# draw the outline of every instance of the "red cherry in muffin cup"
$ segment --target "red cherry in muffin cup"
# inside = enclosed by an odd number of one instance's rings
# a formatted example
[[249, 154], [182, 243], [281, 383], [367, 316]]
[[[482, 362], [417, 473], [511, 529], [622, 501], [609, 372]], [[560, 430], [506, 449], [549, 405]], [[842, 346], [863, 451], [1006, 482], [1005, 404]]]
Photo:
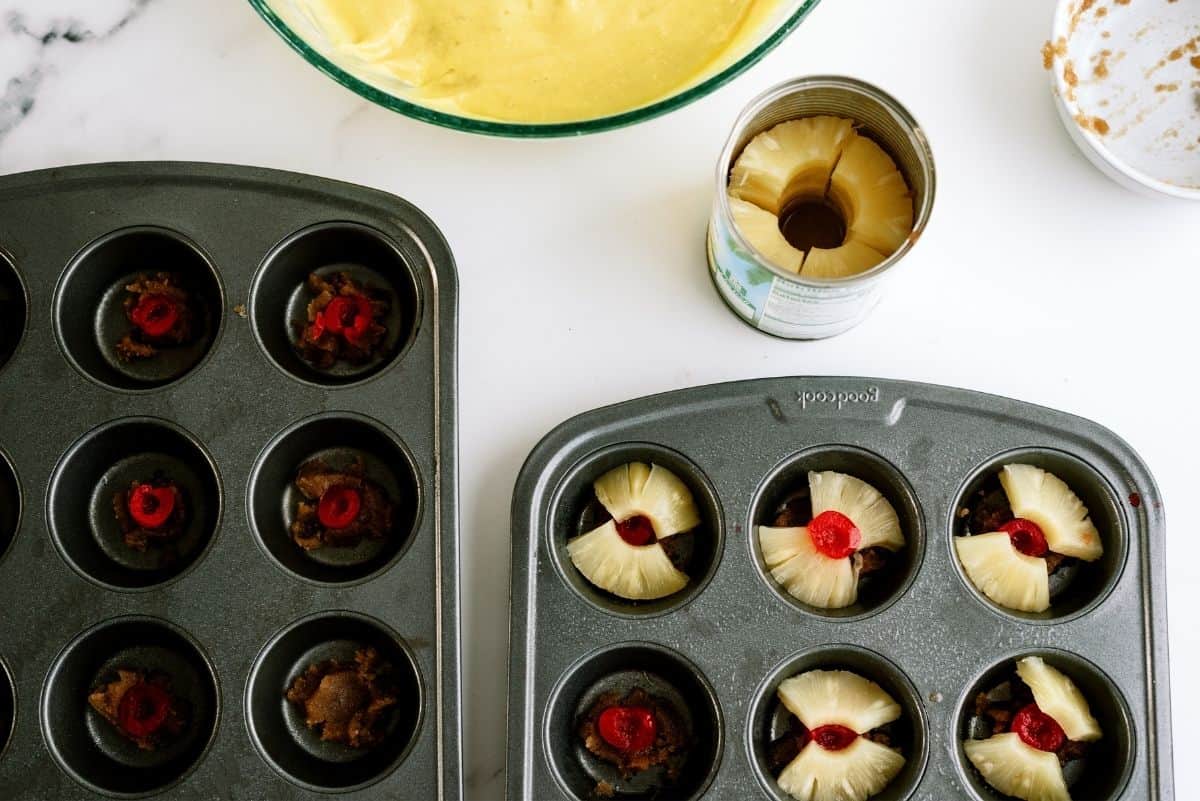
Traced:
[[854, 554], [861, 543], [861, 531], [849, 518], [837, 511], [829, 510], [816, 516], [808, 525], [809, 536], [819, 552], [831, 559], [842, 559]]
[[355, 488], [343, 486], [334, 486], [326, 490], [319, 499], [318, 506], [318, 520], [325, 528], [334, 530], [347, 528], [355, 521], [361, 508], [361, 493]]
[[810, 732], [811, 741], [815, 743], [823, 749], [834, 752], [843, 750], [851, 746], [858, 737], [858, 733], [847, 727], [836, 724], [819, 726]]
[[173, 487], [157, 487], [147, 484], [139, 484], [129, 493], [127, 506], [130, 515], [137, 525], [145, 529], [157, 529], [166, 524], [175, 509], [176, 495]]
[[644, 516], [638, 515], [616, 523], [618, 533], [625, 542], [632, 546], [644, 546], [656, 541], [657, 537], [651, 521]]
[[169, 712], [171, 699], [166, 690], [154, 684], [144, 682], [130, 687], [121, 697], [118, 707], [118, 724], [122, 730], [131, 736], [140, 738], [152, 735], [164, 724]]
[[360, 295], [349, 296], [339, 295], [331, 300], [322, 313], [324, 328], [332, 333], [339, 334], [352, 343], [358, 341], [365, 335], [371, 324], [373, 315], [369, 299]]
[[636, 707], [613, 706], [604, 710], [599, 717], [598, 727], [601, 738], [610, 746], [624, 753], [635, 753], [645, 750], [654, 744], [657, 738], [657, 723], [652, 711], [645, 707]]
[[1023, 518], [1017, 518], [1001, 526], [1000, 530], [1009, 535], [1013, 547], [1024, 555], [1035, 557], [1044, 557], [1049, 551], [1049, 547], [1043, 531], [1037, 524], [1030, 520]]
[[175, 301], [165, 295], [157, 294], [150, 294], [142, 297], [133, 308], [130, 315], [132, 322], [141, 332], [150, 337], [160, 337], [166, 335], [175, 325], [179, 317], [179, 310]]
[[1011, 731], [1016, 733], [1024, 743], [1036, 749], [1049, 752], [1056, 752], [1066, 743], [1067, 738], [1062, 728], [1053, 718], [1041, 711], [1037, 704], [1029, 704], [1016, 714], [1011, 725]]

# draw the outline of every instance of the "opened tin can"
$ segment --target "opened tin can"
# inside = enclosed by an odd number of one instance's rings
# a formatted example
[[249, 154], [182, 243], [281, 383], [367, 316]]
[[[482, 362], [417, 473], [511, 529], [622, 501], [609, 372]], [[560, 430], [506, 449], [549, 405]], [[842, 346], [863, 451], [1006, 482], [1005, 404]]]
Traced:
[[[885, 276], [911, 249], [925, 229], [932, 211], [936, 181], [932, 150], [920, 125], [897, 100], [874, 86], [848, 77], [814, 76], [794, 80], [775, 87], [755, 99], [737, 120], [721, 155], [716, 172], [715, 201], [707, 242], [710, 273], [718, 292], [734, 312], [762, 332], [789, 339], [822, 339], [842, 333], [862, 322], [879, 301]], [[857, 130], [883, 147], [894, 160], [912, 192], [914, 206], [913, 231], [901, 247], [882, 263], [860, 274], [840, 279], [808, 278], [775, 265], [746, 240], [733, 221], [728, 192], [729, 177], [735, 161], [753, 138], [783, 122], [822, 114], [852, 119]]]

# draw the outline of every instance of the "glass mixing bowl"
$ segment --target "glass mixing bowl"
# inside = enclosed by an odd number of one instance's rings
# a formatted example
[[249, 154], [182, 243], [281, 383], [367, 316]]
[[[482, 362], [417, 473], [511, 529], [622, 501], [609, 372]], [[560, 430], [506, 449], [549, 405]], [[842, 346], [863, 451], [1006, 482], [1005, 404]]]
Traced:
[[374, 103], [414, 118], [461, 131], [511, 137], [550, 137], [588, 134], [642, 122], [674, 110], [709, 94], [752, 66], [777, 45], [808, 16], [821, 0], [782, 0], [754, 34], [725, 55], [703, 75], [658, 101], [617, 114], [578, 121], [528, 124], [462, 115], [423, 101], [411, 88], [371, 73], [336, 52], [300, 8], [299, 0], [249, 0], [251, 5], [276, 32], [311, 64], [336, 81]]

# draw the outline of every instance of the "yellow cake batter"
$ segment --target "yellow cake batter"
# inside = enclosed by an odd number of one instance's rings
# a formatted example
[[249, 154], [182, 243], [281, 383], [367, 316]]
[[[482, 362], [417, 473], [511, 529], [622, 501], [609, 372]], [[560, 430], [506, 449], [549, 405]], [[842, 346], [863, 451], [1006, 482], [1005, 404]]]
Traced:
[[757, 30], [779, 0], [297, 0], [318, 27], [324, 31], [334, 49], [360, 63], [361, 68], [412, 87], [420, 101], [474, 116], [516, 122], [541, 123], [584, 120], [626, 111], [661, 99], [720, 66], [723, 56]]

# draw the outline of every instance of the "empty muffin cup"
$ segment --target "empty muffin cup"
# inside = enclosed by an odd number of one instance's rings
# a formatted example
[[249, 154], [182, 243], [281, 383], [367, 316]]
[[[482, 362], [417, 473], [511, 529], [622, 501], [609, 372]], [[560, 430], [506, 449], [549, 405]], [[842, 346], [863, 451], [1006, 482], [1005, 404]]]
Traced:
[[[562, 481], [554, 496], [548, 530], [553, 538], [548, 548], [563, 580], [584, 601], [607, 613], [633, 618], [660, 615], [679, 609], [702, 592], [716, 572], [724, 547], [725, 534], [720, 503], [710, 481], [697, 466], [684, 455], [663, 446], [647, 443], [625, 443], [604, 448], [583, 458]], [[570, 541], [589, 532], [609, 520], [610, 516], [597, 498], [592, 484], [612, 468], [635, 462], [663, 467], [681, 480], [690, 492], [700, 517], [700, 524], [689, 531], [667, 538], [671, 547], [664, 545], [673, 562], [688, 578], [687, 584], [679, 591], [660, 599], [639, 601], [622, 598], [591, 583], [573, 563], [567, 547]]]
[[1029, 656], [1041, 657], [1048, 665], [1064, 673], [1082, 693], [1103, 734], [1102, 738], [1090, 745], [1084, 757], [1070, 761], [1063, 768], [1063, 776], [1073, 799], [1115, 799], [1121, 797], [1132, 773], [1136, 754], [1135, 735], [1130, 711], [1120, 691], [1112, 680], [1096, 665], [1081, 657], [1065, 651], [1052, 649], [1036, 649], [1006, 657], [988, 668], [969, 685], [960, 700], [952, 731], [954, 755], [960, 780], [974, 801], [1010, 801], [1010, 797], [989, 786], [967, 758], [963, 745], [968, 740], [992, 737], [991, 721], [977, 714], [976, 702], [981, 694], [1005, 694], [1007, 683], [1015, 678], [1017, 661]]
[[21, 278], [9, 257], [0, 250], [0, 371], [8, 364], [22, 340], [28, 321], [28, 313], [29, 305], [28, 296]]
[[[421, 312], [420, 295], [414, 273], [395, 242], [378, 230], [357, 223], [336, 222], [307, 227], [284, 240], [268, 255], [253, 280], [250, 295], [250, 314], [256, 338], [269, 359], [283, 371], [300, 381], [325, 387], [338, 387], [356, 384], [382, 372], [398, 360], [415, 338]], [[300, 346], [313, 322], [308, 308], [319, 295], [310, 285], [310, 277], [314, 274], [324, 279], [344, 275], [349, 277], [357, 288], [371, 295], [381, 306], [374, 321], [385, 329], [375, 343], [354, 351], [354, 358], [329, 358], [329, 364], [320, 364], [309, 356], [325, 353], [315, 348], [308, 353]], [[329, 333], [324, 344], [338, 343], [337, 336]]]
[[[748, 529], [751, 551], [764, 581], [783, 602], [804, 613], [842, 621], [859, 620], [884, 610], [901, 597], [912, 584], [923, 561], [925, 538], [923, 519], [914, 491], [900, 472], [885, 459], [869, 451], [847, 446], [819, 446], [801, 452], [788, 458], [773, 470], [761, 485], [751, 505]], [[888, 553], [882, 567], [859, 578], [857, 602], [844, 608], [828, 609], [816, 607], [796, 598], [772, 576], [763, 557], [758, 528], [765, 526], [776, 526], [778, 517], [793, 503], [810, 510], [808, 475], [810, 471], [843, 473], [866, 482], [881, 494], [896, 512], [905, 542], [901, 549]]]
[[12, 737], [16, 722], [16, 713], [17, 703], [15, 682], [6, 662], [0, 657], [0, 760], [4, 757]]
[[[174, 383], [198, 368], [211, 352], [222, 324], [224, 292], [217, 270], [199, 246], [181, 234], [164, 228], [146, 226], [122, 229], [109, 234], [86, 246], [69, 264], [58, 283], [53, 299], [53, 317], [56, 336], [69, 362], [86, 377], [108, 388], [132, 392], [153, 390]], [[152, 353], [138, 347], [127, 349], [121, 344], [144, 329], [162, 340], [144, 340], [153, 344]], [[140, 280], [168, 273], [172, 289], [140, 288]], [[154, 324], [148, 318], [137, 325], [134, 321], [145, 299], [161, 301], [146, 306], [147, 315], [156, 315]], [[171, 339], [173, 326], [161, 334], [156, 323], [176, 321], [179, 342]]]
[[[688, 801], [702, 797], [717, 774], [723, 750], [724, 729], [722, 712], [714, 689], [696, 666], [672, 650], [650, 643], [627, 643], [598, 649], [576, 662], [559, 680], [551, 692], [543, 725], [544, 747], [551, 771], [566, 797], [580, 801], [597, 798], [597, 787], [606, 786], [621, 799], [674, 799]], [[600, 698], [640, 689], [673, 714], [685, 736], [686, 757], [675, 779], [669, 779], [663, 766], [653, 767], [626, 777], [616, 766], [588, 750], [578, 729]]]
[[[1092, 467], [1080, 459], [1062, 451], [1038, 448], [1026, 448], [1002, 453], [990, 459], [972, 473], [959, 492], [949, 521], [951, 557], [961, 579], [981, 603], [1002, 616], [1028, 623], [1059, 623], [1079, 617], [1097, 607], [1110, 593], [1120, 578], [1128, 555], [1129, 539], [1123, 512], [1111, 485]], [[954, 548], [954, 537], [989, 532], [971, 531], [975, 508], [984, 495], [1000, 487], [998, 477], [1003, 467], [1012, 464], [1026, 464], [1038, 467], [1060, 478], [1083, 502], [1100, 536], [1104, 554], [1096, 561], [1072, 560], [1051, 574], [1049, 582], [1051, 608], [1044, 612], [1025, 612], [1003, 607], [985, 596], [968, 578]]]
[[[52, 757], [71, 778], [93, 792], [115, 797], [142, 797], [159, 793], [183, 780], [203, 758], [215, 737], [220, 711], [219, 683], [213, 666], [199, 644], [183, 630], [161, 619], [129, 616], [105, 621], [81, 633], [57, 656], [46, 677], [40, 703], [41, 728]], [[164, 688], [180, 727], [151, 747], [143, 747], [95, 708], [89, 698], [97, 691], [122, 678], [121, 671], [133, 671]]]
[[6, 554], [20, 528], [23, 508], [22, 489], [15, 469], [6, 452], [0, 449], [0, 561]]
[[[246, 688], [245, 705], [250, 737], [263, 759], [283, 777], [301, 787], [320, 792], [349, 793], [376, 783], [392, 772], [405, 759], [420, 728], [425, 698], [414, 655], [400, 636], [380, 621], [357, 613], [339, 611], [308, 616], [291, 624], [273, 636], [253, 662]], [[380, 742], [361, 748], [326, 738], [324, 725], [310, 725], [304, 709], [286, 696], [298, 679], [313, 667], [337, 663], [351, 666], [365, 649], [372, 649], [387, 670], [380, 674], [390, 697], [395, 701], [378, 724]]]
[[849, 671], [878, 685], [900, 706], [902, 713], [899, 719], [885, 727], [892, 748], [899, 748], [905, 759], [904, 767], [883, 790], [872, 797], [872, 801], [905, 801], [914, 794], [924, 774], [928, 758], [927, 725], [923, 702], [914, 685], [899, 667], [874, 652], [852, 645], [832, 645], [817, 647], [791, 656], [775, 668], [757, 688], [751, 702], [747, 723], [747, 741], [751, 767], [767, 797], [779, 801], [794, 801], [779, 785], [770, 760], [771, 745], [788, 734], [792, 715], [778, 698], [777, 692], [781, 684], [788, 679], [812, 670]]
[[[414, 535], [421, 516], [421, 492], [415, 464], [406, 446], [377, 420], [351, 413], [326, 413], [298, 421], [274, 437], [259, 457], [251, 473], [247, 500], [252, 531], [264, 551], [285, 571], [304, 580], [321, 584], [344, 584], [364, 581], [391, 567], [402, 557]], [[296, 482], [301, 467], [317, 460], [334, 473], [362, 469], [362, 477], [385, 494], [392, 507], [391, 527], [379, 536], [363, 536], [356, 542], [322, 544], [307, 542], [308, 548], [299, 543], [295, 531], [301, 503], [315, 507], [318, 499], [306, 497]]]
[[[781, 338], [804, 340], [821, 339], [842, 333], [863, 322], [882, 297], [885, 276], [913, 249], [929, 222], [935, 197], [936, 175], [932, 150], [922, 127], [898, 100], [877, 87], [852, 78], [837, 76], [812, 76], [793, 80], [772, 88], [753, 100], [738, 118], [719, 159], [716, 171], [715, 200], [707, 238], [709, 273], [720, 296], [737, 316], [758, 330]], [[912, 231], [900, 247], [871, 269], [841, 278], [811, 277], [781, 265], [750, 243], [735, 221], [729, 194], [730, 175], [739, 157], [755, 137], [785, 122], [818, 116], [830, 116], [852, 120], [856, 131], [882, 148], [895, 163], [912, 194]], [[796, 226], [791, 208], [804, 207], [819, 209], [826, 218], [832, 213], [841, 233], [821, 248], [842, 246], [848, 221], [838, 209], [800, 197], [784, 197], [778, 232], [785, 240]], [[835, 228], [827, 219], [822, 228]]]
[[[84, 577], [106, 588], [118, 590], [146, 590], [176, 580], [194, 568], [212, 544], [222, 517], [223, 493], [215, 462], [195, 436], [173, 423], [156, 418], [138, 417], [115, 420], [93, 429], [70, 446], [52, 472], [47, 497], [48, 525], [52, 540], [67, 563]], [[157, 529], [138, 525], [131, 506], [139, 496], [134, 484], [169, 487], [174, 491], [169, 502], [164, 495], [158, 510], [171, 513]], [[152, 496], [144, 502], [153, 505], [157, 496]]]

